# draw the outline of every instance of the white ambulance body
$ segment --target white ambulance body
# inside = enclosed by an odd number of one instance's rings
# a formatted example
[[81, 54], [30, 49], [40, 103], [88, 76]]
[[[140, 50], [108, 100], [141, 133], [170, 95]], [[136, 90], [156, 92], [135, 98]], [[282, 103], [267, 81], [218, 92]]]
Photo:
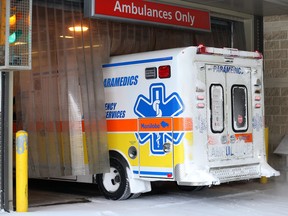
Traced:
[[264, 138], [264, 94], [262, 68], [262, 55], [256, 52], [248, 52], [231, 49], [222, 49], [200, 46], [156, 51], [112, 57], [108, 64], [103, 65], [104, 81], [106, 103], [105, 104], [107, 123], [108, 142], [111, 160], [110, 173], [98, 175], [97, 182], [106, 197], [112, 199], [126, 199], [151, 190], [150, 181], [175, 181], [179, 185], [199, 189], [204, 186], [217, 185], [221, 183], [255, 178], [276, 176], [280, 174], [269, 166], [266, 161]]

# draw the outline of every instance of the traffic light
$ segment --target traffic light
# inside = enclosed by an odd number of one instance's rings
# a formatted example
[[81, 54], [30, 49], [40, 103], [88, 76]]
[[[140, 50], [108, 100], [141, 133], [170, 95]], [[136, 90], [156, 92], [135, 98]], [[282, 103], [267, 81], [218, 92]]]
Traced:
[[22, 32], [23, 31], [19, 29], [15, 31], [9, 36], [9, 38], [8, 39], [10, 44], [15, 43], [20, 36], [21, 38]]
[[[17, 6], [15, 5], [14, 4], [10, 11], [11, 14], [10, 15], [9, 21], [10, 29], [10, 34], [8, 38], [9, 44], [13, 44], [13, 43], [17, 42], [17, 40], [21, 37], [23, 32], [22, 29], [24, 20], [22, 19], [23, 17], [21, 12], [17, 11]], [[17, 3], [22, 1], [23, 0], [18, 0]], [[13, 3], [12, 1], [11, 3]]]
[[[22, 32], [22, 30], [21, 29], [17, 29], [17, 23], [18, 25], [20, 21], [21, 23], [22, 15], [20, 12], [16, 12], [17, 8], [16, 7], [12, 7], [14, 8], [11, 8], [10, 13], [11, 13], [9, 18], [10, 34], [8, 38], [9, 43], [15, 43], [20, 36], [21, 38]], [[0, 45], [5, 45], [6, 35], [6, 14], [7, 16], [6, 7], [6, 0], [2, 0], [0, 1], [1, 7], [1, 11], [0, 17], [1, 21], [0, 26]], [[19, 2], [23, 0], [21, 0], [20, 1], [16, 1]], [[13, 3], [13, 1], [9, 3]]]
[[10, 44], [15, 43], [20, 36], [21, 38], [22, 33], [22, 29], [17, 29], [17, 22], [20, 22], [22, 18], [22, 14], [18, 12], [16, 13], [14, 13], [11, 17], [11, 14], [9, 19], [10, 29], [10, 34], [8, 40]]
[[0, 0], [0, 70], [26, 70], [31, 68], [31, 35], [32, 29], [31, 25], [32, 9], [32, 0]]

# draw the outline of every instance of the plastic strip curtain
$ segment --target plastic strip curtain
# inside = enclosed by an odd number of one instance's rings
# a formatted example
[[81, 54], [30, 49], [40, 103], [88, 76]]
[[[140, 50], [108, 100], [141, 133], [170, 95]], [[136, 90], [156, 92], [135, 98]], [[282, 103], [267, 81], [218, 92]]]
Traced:
[[[101, 35], [106, 33], [105, 28], [108, 26], [104, 23], [92, 22], [88, 19], [83, 18], [81, 1], [74, 3], [63, 1], [34, 1], [33, 12], [33, 53], [32, 57], [33, 65], [32, 72], [20, 72], [18, 80], [19, 87], [16, 91], [17, 122], [18, 126], [23, 124], [23, 128], [29, 132], [29, 177], [47, 177], [91, 174], [106, 171], [109, 166], [106, 136], [106, 124], [104, 112], [104, 92], [103, 88], [101, 66], [108, 53], [107, 44], [108, 38]], [[88, 26], [88, 31], [69, 31], [69, 26]]]

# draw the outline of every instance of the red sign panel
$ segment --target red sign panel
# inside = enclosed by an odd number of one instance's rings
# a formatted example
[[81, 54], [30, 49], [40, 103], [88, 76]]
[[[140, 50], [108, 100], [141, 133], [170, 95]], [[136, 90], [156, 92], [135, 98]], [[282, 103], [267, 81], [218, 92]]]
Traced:
[[158, 24], [184, 28], [200, 30], [205, 31], [210, 31], [210, 14], [208, 11], [204, 11], [186, 8], [151, 2], [140, 0], [92, 0], [91, 9], [92, 14], [90, 16], [94, 17], [107, 18], [121, 20], [127, 20], [141, 22]]

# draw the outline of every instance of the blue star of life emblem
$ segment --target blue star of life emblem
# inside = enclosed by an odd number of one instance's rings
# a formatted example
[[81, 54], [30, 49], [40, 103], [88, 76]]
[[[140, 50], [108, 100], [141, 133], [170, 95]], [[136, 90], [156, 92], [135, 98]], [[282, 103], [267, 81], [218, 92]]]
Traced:
[[[134, 107], [134, 111], [136, 115], [140, 118], [170, 117], [174, 117], [179, 115], [184, 112], [184, 107], [183, 102], [179, 95], [175, 92], [166, 97], [166, 93], [165, 84], [160, 83], [150, 85], [149, 95], [149, 99], [143, 95], [139, 95], [137, 99]], [[166, 153], [163, 150], [163, 145], [168, 142], [172, 143], [176, 145], [180, 143], [183, 137], [184, 133], [182, 132], [174, 132], [170, 131], [160, 132], [155, 132], [154, 133], [155, 129], [150, 132], [143, 131], [135, 134], [140, 144], [143, 145], [150, 140], [150, 150], [152, 154], [157, 155], [162, 155]], [[147, 127], [156, 127], [164, 128], [169, 127], [170, 122], [163, 121], [158, 125], [148, 125]]]

